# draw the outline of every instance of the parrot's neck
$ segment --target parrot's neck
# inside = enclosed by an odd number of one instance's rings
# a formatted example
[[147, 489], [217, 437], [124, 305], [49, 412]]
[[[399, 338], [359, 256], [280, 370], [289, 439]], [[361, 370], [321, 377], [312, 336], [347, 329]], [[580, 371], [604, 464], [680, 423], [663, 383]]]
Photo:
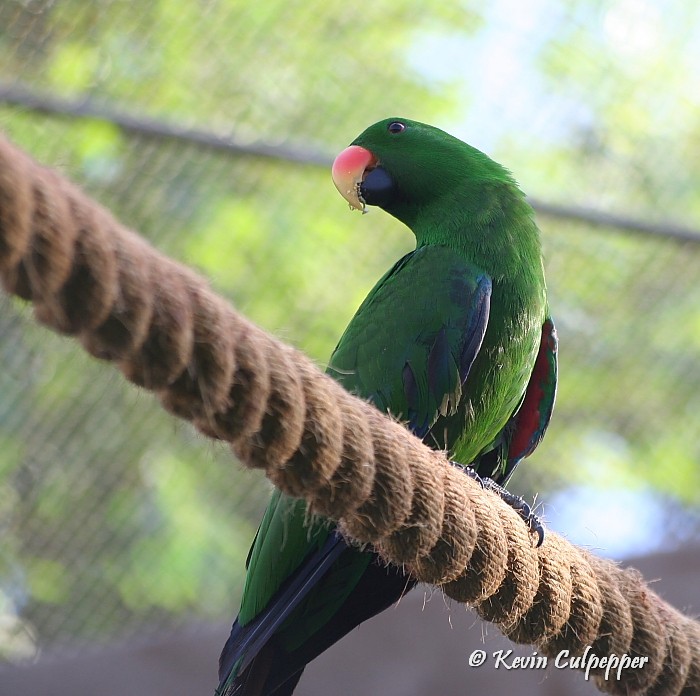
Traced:
[[443, 198], [436, 204], [414, 211], [409, 226], [415, 234], [417, 246], [438, 245], [452, 248], [463, 257], [489, 273], [493, 278], [516, 275], [524, 268], [541, 265], [541, 246], [539, 232], [534, 221], [534, 213], [521, 192], [514, 185], [507, 190], [500, 186], [492, 191], [481, 188], [478, 197], [461, 191]]

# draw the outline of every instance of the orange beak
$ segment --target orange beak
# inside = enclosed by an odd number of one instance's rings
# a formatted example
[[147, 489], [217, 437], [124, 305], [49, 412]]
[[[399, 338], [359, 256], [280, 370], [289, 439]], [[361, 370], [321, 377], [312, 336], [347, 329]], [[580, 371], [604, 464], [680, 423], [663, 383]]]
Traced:
[[351, 207], [366, 212], [366, 205], [360, 193], [360, 186], [367, 172], [374, 168], [377, 164], [377, 158], [368, 150], [358, 145], [351, 145], [340, 153], [336, 158], [332, 167], [332, 179], [339, 192], [348, 202]]

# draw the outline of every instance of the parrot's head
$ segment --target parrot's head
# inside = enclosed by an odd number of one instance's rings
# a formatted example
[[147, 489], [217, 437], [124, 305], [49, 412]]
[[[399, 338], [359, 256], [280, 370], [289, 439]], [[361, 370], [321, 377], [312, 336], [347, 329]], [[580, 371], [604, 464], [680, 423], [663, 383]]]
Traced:
[[477, 206], [485, 184], [498, 182], [516, 186], [507, 170], [478, 150], [437, 128], [408, 119], [395, 117], [383, 120], [369, 127], [347, 148], [336, 157], [332, 169], [332, 178], [339, 191], [352, 207], [364, 211], [367, 205], [377, 205], [410, 226], [420, 211], [441, 200], [464, 200]]

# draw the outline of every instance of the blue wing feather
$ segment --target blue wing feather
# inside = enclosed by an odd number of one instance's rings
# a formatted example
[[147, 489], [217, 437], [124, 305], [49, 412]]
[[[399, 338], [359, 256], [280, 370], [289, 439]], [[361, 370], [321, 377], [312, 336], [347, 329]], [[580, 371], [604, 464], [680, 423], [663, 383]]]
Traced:
[[487, 328], [490, 309], [490, 300], [492, 289], [491, 279], [485, 275], [478, 277], [477, 287], [471, 298], [470, 309], [471, 318], [466, 333], [466, 338], [460, 358], [460, 372], [462, 384], [466, 381], [468, 374], [481, 346]]
[[[450, 416], [457, 412], [462, 396], [462, 388], [482, 344], [488, 322], [492, 284], [489, 277], [482, 274], [476, 278], [475, 284], [461, 284], [459, 296], [452, 292], [449, 298], [456, 303], [461, 315], [453, 316], [451, 324], [442, 324], [436, 334], [426, 358], [406, 363], [402, 372], [404, 393], [408, 408], [409, 426], [414, 433], [421, 438], [425, 437], [440, 416]], [[425, 372], [426, 389], [420, 390], [421, 381], [413, 367], [416, 362]]]

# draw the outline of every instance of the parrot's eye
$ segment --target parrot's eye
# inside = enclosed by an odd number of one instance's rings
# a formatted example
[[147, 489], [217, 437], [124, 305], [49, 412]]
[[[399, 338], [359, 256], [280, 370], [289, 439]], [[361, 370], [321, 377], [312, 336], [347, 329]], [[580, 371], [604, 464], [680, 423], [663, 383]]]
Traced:
[[403, 123], [397, 121], [389, 123], [386, 129], [392, 134], [396, 134], [400, 133], [404, 131], [406, 127]]

